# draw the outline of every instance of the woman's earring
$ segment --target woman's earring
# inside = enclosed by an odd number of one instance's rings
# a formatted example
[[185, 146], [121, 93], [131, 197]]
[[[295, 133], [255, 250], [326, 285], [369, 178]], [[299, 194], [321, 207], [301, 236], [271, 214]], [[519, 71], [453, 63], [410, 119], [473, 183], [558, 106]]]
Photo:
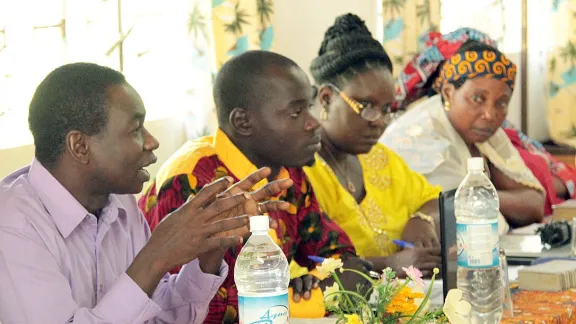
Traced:
[[444, 105], [444, 109], [446, 112], [450, 111], [451, 107], [450, 102], [446, 101]]
[[321, 110], [320, 114], [320, 118], [322, 121], [326, 121], [327, 119], [327, 111], [325, 107], [322, 107]]

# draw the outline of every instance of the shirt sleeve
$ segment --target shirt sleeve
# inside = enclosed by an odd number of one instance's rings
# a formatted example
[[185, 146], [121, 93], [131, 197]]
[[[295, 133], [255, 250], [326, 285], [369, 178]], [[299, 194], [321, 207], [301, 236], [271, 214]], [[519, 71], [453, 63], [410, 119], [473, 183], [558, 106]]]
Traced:
[[76, 303], [73, 297], [68, 280], [61, 272], [58, 264], [49, 251], [43, 246], [38, 237], [32, 237], [12, 228], [0, 228], [0, 285], [2, 292], [0, 296], [0, 321], [5, 324], [25, 323], [29, 324], [42, 323], [76, 323], [80, 324], [99, 323], [143, 323], [153, 318], [161, 312], [161, 308], [147, 296], [133, 280], [125, 274], [120, 275], [112, 287], [94, 308], [82, 307]]
[[[206, 274], [200, 268], [198, 259], [196, 259], [183, 266], [179, 273], [170, 275], [166, 274], [160, 281], [152, 297], [153, 302], [158, 305], [162, 311], [158, 313], [155, 318], [147, 323], [201, 323], [206, 318], [210, 301], [215, 295], [220, 286], [228, 275], [228, 265], [223, 260], [218, 275]], [[150, 231], [147, 224], [144, 224], [147, 241], [150, 235]]]
[[302, 266], [312, 267], [316, 265], [308, 259], [308, 256], [317, 256], [328, 257], [337, 255], [345, 257], [346, 256], [355, 255], [355, 250], [347, 234], [334, 222], [325, 215], [321, 209], [312, 189], [311, 185], [305, 175], [303, 170], [291, 170], [291, 177], [294, 181], [293, 187], [289, 189], [286, 196], [280, 198], [289, 202], [293, 206], [290, 210], [293, 214], [281, 219], [280, 229], [282, 230], [281, 236], [283, 239], [285, 252], [291, 261], [293, 259]]
[[228, 274], [228, 266], [223, 261], [218, 276], [204, 273], [200, 269], [198, 260], [195, 260], [184, 266], [178, 274], [166, 275], [160, 282], [151, 299], [163, 310], [149, 323], [201, 323], [207, 317], [209, 304], [212, 299]]
[[[166, 277], [161, 281], [165, 286], [157, 288], [153, 299], [162, 306], [175, 303], [180, 305], [187, 304], [181, 299], [188, 298], [197, 303], [194, 310], [187, 306], [183, 308], [176, 309], [163, 313], [161, 318], [166, 321], [172, 321], [181, 314], [194, 311], [196, 319], [203, 319], [207, 322], [221, 322], [228, 305], [234, 298], [233, 293], [235, 289], [234, 279], [227, 266], [221, 268], [218, 277], [206, 275], [200, 277], [200, 280], [191, 274], [200, 270], [195, 262], [181, 268], [176, 268], [171, 271], [179, 276]], [[195, 166], [192, 172], [187, 174], [183, 173], [170, 177], [157, 187], [158, 183], [154, 184], [139, 200], [139, 206], [152, 230], [170, 213], [186, 202], [189, 197], [194, 195], [201, 190], [203, 186], [222, 176], [229, 175], [226, 171], [213, 163], [212, 159], [201, 159]], [[235, 261], [235, 254], [229, 249], [224, 256], [225, 264], [233, 266]], [[223, 295], [216, 294], [219, 288], [226, 293]], [[199, 288], [204, 289], [205, 293], [198, 293]], [[192, 283], [182, 278], [194, 279]], [[178, 294], [169, 295], [175, 289]], [[216, 175], [215, 170], [223, 171]], [[234, 250], [239, 251], [241, 246]], [[164, 301], [158, 300], [165, 297]]]

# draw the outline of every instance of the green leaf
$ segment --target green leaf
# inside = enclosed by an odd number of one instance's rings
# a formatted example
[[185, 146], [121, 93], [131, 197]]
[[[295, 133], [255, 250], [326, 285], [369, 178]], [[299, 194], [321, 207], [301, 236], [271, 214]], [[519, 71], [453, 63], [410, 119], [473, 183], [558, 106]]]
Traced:
[[199, 4], [195, 4], [193, 10], [190, 14], [188, 20], [188, 32], [193, 34], [196, 39], [200, 33], [204, 39], [208, 42], [210, 41], [210, 37], [208, 28], [207, 19], [202, 13], [198, 5]]
[[404, 0], [383, 0], [382, 3], [382, 7], [384, 12], [389, 12], [391, 16], [398, 15], [400, 12], [404, 7]]
[[236, 3], [234, 11], [235, 10], [234, 14], [235, 16], [233, 21], [229, 23], [224, 25], [226, 33], [227, 32], [232, 33], [238, 35], [242, 35], [243, 33], [243, 26], [246, 25], [250, 25], [248, 21], [248, 19], [249, 15], [244, 11], [246, 10], [241, 10], [239, 6], [240, 3]]
[[417, 13], [416, 14], [417, 16], [420, 20], [420, 25], [424, 25], [427, 20], [430, 24], [429, 17], [430, 19], [430, 5], [429, 1], [425, 1], [424, 4], [418, 5], [417, 5], [416, 9]]
[[263, 30], [266, 24], [271, 22], [271, 15], [274, 14], [273, 5], [272, 1], [270, 0], [257, 0], [257, 12], [259, 16]]

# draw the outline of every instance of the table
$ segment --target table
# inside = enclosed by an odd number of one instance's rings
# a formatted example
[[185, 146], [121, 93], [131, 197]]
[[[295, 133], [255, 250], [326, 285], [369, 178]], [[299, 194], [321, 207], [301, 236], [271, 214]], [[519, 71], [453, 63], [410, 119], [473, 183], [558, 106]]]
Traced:
[[530, 323], [549, 324], [561, 324], [576, 323], [576, 289], [571, 289], [563, 292], [548, 292], [526, 291], [517, 291], [513, 294], [514, 312], [515, 316], [512, 318], [505, 318], [500, 322], [506, 324], [526, 324]]
[[[576, 324], [576, 289], [572, 289], [562, 292], [538, 292], [520, 291], [516, 288], [513, 292], [513, 303], [515, 316], [512, 318], [503, 318], [501, 324]], [[430, 302], [432, 307], [439, 307], [443, 301], [442, 284], [441, 279], [434, 284]], [[337, 319], [328, 317], [319, 319], [290, 319], [290, 324], [335, 324]], [[511, 281], [517, 280], [518, 272], [524, 266], [509, 266], [508, 273]]]

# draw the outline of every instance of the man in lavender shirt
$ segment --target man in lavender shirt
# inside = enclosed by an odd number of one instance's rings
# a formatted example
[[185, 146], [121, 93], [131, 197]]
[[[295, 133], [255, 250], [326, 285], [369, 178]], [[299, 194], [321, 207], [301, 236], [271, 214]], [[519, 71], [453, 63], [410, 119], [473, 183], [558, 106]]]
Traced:
[[[227, 274], [228, 267], [222, 260], [227, 249], [240, 243], [247, 230], [247, 218], [239, 215], [259, 213], [289, 208], [286, 203], [276, 202], [257, 203], [292, 185], [289, 180], [271, 183], [258, 192], [245, 192], [270, 173], [264, 168], [230, 188], [231, 179], [222, 179], [206, 187], [168, 217], [151, 234], [132, 194], [140, 192], [149, 175], [143, 168], [157, 161], [153, 152], [160, 144], [144, 127], [145, 109], [140, 97], [119, 72], [95, 64], [77, 63], [63, 66], [51, 72], [37, 88], [30, 105], [29, 122], [35, 144], [35, 158], [31, 164], [11, 174], [0, 183], [0, 321], [4, 324], [27, 323], [187, 323], [200, 322], [205, 318], [208, 305]], [[179, 275], [168, 275], [167, 270], [184, 265]]]

